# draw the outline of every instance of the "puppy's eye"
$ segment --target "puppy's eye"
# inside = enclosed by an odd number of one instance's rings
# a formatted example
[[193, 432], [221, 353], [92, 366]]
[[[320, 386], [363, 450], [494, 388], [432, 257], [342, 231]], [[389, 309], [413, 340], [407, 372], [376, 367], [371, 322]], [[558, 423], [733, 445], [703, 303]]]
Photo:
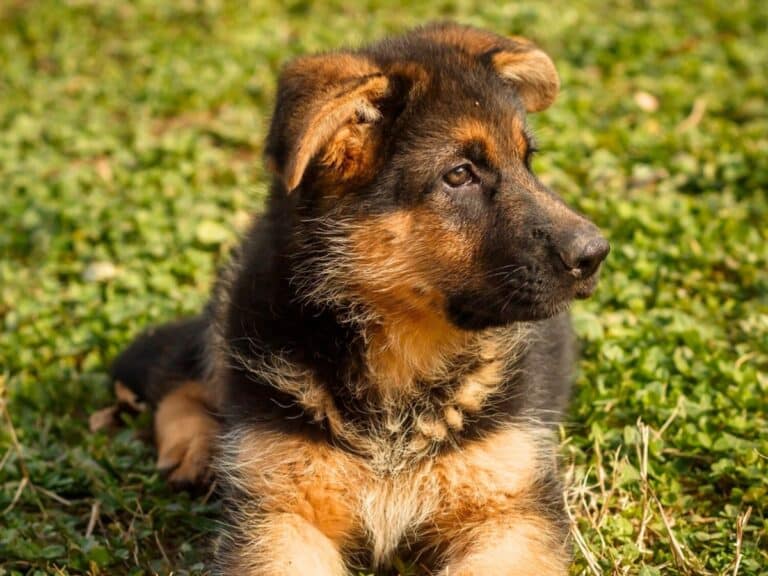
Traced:
[[449, 186], [453, 188], [458, 188], [469, 184], [476, 180], [476, 177], [469, 164], [463, 164], [448, 171], [443, 177], [443, 181]]

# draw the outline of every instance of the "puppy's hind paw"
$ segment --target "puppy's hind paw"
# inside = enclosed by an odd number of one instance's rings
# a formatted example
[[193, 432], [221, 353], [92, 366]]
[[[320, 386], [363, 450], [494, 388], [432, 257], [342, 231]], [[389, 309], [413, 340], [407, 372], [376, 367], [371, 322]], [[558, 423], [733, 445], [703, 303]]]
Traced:
[[165, 473], [170, 484], [179, 489], [204, 486], [211, 482], [212, 476], [210, 467], [214, 442], [219, 428], [219, 423], [210, 413], [205, 403], [201, 401], [197, 393], [198, 383], [188, 383], [174, 390], [159, 403], [154, 417], [156, 442], [158, 451], [157, 468]]

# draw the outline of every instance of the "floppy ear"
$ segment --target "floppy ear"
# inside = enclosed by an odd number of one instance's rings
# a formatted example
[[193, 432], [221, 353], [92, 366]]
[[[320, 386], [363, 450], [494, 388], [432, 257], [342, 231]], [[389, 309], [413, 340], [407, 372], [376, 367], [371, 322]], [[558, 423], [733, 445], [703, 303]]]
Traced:
[[497, 73], [514, 87], [528, 112], [537, 112], [548, 108], [554, 101], [559, 89], [559, 78], [552, 60], [529, 40], [521, 37], [504, 37], [480, 29], [449, 23], [441, 23], [423, 28], [417, 34], [439, 43], [451, 45], [488, 63]]
[[276, 107], [266, 145], [267, 164], [282, 180], [289, 193], [298, 187], [311, 160], [324, 149], [330, 147], [323, 156], [324, 163], [338, 168], [340, 164], [353, 162], [367, 144], [371, 132], [362, 127], [381, 120], [381, 113], [376, 104], [389, 93], [390, 81], [378, 68], [363, 57], [342, 53], [302, 57], [291, 62], [284, 68], [279, 81]]

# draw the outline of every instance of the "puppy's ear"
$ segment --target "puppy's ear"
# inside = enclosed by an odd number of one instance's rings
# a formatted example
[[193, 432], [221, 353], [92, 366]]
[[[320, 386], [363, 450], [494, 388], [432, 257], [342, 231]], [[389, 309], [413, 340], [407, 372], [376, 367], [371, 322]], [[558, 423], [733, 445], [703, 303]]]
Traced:
[[480, 29], [449, 23], [441, 23], [422, 28], [417, 34], [439, 43], [451, 45], [488, 63], [497, 73], [514, 87], [528, 112], [537, 112], [548, 108], [554, 101], [559, 90], [559, 78], [552, 60], [529, 40], [521, 37], [504, 37]]
[[276, 107], [266, 145], [267, 164], [282, 180], [288, 193], [298, 187], [309, 164], [321, 151], [325, 150], [322, 160], [324, 164], [351, 172], [355, 170], [354, 162], [368, 144], [366, 140], [371, 134], [364, 127], [382, 119], [377, 104], [389, 94], [390, 83], [387, 77], [374, 65], [362, 57], [350, 54], [337, 53], [297, 58], [285, 67], [279, 81]]

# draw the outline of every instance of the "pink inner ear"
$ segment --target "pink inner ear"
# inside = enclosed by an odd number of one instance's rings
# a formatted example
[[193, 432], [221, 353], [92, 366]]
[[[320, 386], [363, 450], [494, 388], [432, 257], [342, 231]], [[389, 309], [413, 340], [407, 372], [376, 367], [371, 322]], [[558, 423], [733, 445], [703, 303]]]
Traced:
[[537, 112], [548, 108], [554, 101], [559, 90], [559, 78], [552, 60], [541, 50], [533, 48], [520, 52], [500, 52], [494, 55], [492, 60], [494, 67], [500, 75], [514, 85], [528, 112]]

